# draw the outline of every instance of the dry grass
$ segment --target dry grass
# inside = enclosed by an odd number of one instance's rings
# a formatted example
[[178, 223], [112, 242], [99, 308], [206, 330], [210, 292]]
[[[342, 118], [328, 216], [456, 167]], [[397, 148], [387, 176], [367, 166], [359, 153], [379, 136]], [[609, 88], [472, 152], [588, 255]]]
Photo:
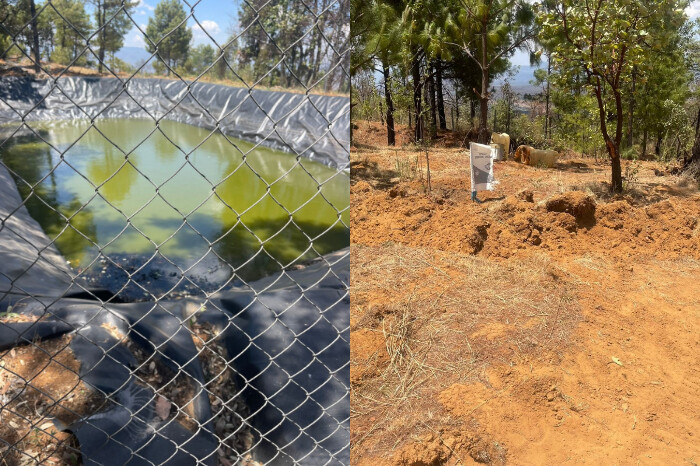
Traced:
[[700, 163], [696, 163], [690, 165], [687, 169], [678, 176], [677, 185], [682, 188], [688, 188], [700, 189]]
[[[548, 351], [559, 352], [566, 344], [571, 330], [579, 318], [579, 307], [575, 297], [563, 279], [564, 273], [544, 256], [536, 256], [525, 262], [509, 263], [486, 260], [478, 257], [387, 244], [380, 247], [352, 246], [353, 278], [352, 331], [367, 330], [381, 333], [384, 347], [376, 350], [383, 358], [361, 353], [353, 342], [351, 363], [358, 368], [353, 379], [351, 402], [354, 419], [358, 419], [353, 430], [352, 449], [389, 451], [405, 440], [409, 432], [416, 434], [430, 427], [431, 422], [423, 417], [428, 401], [436, 399], [435, 395], [452, 384], [486, 380], [485, 372], [492, 364], [508, 363], [536, 352]], [[371, 438], [392, 439], [394, 445], [372, 443]], [[380, 370], [362, 372], [362, 366], [378, 365]], [[441, 412], [441, 405], [427, 407], [428, 412]], [[360, 424], [360, 419], [374, 419], [371, 425]], [[381, 436], [371, 436], [378, 428], [384, 432]]]

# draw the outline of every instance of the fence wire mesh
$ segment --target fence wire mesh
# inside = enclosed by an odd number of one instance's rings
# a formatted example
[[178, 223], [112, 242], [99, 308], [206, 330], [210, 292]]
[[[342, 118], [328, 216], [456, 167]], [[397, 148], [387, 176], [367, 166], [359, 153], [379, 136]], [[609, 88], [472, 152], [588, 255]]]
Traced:
[[[349, 464], [349, 140], [349, 6], [347, 0], [244, 0], [229, 8], [219, 2], [163, 0], [156, 6], [145, 0], [0, 0], [0, 464], [120, 464]], [[219, 24], [226, 14], [233, 18], [227, 32]], [[125, 52], [134, 52], [132, 44], [142, 44], [136, 59]]]

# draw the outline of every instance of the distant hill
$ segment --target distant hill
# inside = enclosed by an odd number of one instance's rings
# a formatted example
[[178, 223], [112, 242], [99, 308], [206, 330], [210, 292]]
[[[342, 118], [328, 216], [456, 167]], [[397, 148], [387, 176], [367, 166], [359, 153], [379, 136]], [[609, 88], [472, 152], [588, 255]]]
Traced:
[[[123, 47], [116, 53], [116, 57], [132, 66], [137, 67], [151, 58], [151, 54], [143, 48], [135, 47]], [[153, 66], [152, 68], [153, 59], [148, 64], [142, 71], [149, 72], [153, 72]]]
[[[534, 79], [534, 71], [539, 67], [533, 66], [520, 66], [518, 71], [514, 76], [507, 78], [516, 94], [522, 96], [525, 94], [535, 94], [541, 91], [538, 87], [532, 85], [528, 82]], [[493, 83], [496, 91], [496, 96], [500, 96], [500, 88], [506, 78], [501, 77]]]

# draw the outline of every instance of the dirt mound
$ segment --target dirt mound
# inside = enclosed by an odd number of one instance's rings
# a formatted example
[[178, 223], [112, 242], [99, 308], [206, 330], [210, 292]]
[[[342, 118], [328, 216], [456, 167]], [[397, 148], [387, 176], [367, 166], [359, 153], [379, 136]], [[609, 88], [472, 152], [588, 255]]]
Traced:
[[516, 194], [516, 198], [523, 201], [530, 202], [534, 202], [534, 194], [531, 190], [525, 189], [520, 191]]
[[700, 258], [700, 198], [673, 199], [646, 206], [635, 206], [624, 200], [597, 204], [591, 196], [583, 192], [573, 191], [555, 195], [540, 205], [519, 198], [530, 196], [508, 196], [504, 199], [477, 205], [457, 191], [424, 195], [417, 184], [404, 182], [386, 189], [368, 189], [368, 185], [357, 183], [351, 187], [352, 204], [351, 217], [352, 225], [351, 242], [376, 245], [389, 241], [416, 247], [424, 247], [496, 258], [517, 257], [537, 251], [555, 251], [559, 254], [576, 255], [594, 251], [621, 257], [642, 253], [654, 257], [678, 257], [684, 255]]
[[393, 464], [416, 466], [436, 466], [454, 463], [458, 465], [473, 464], [486, 464], [497, 466], [506, 464], [506, 450], [496, 442], [487, 441], [478, 436], [458, 431], [428, 433], [415, 442], [406, 446], [394, 455]]
[[[357, 144], [361, 140], [363, 146], [369, 146], [378, 147], [387, 146], [388, 142], [387, 128], [385, 124], [375, 121], [353, 120], [353, 144]], [[409, 144], [412, 140], [413, 135], [411, 129], [407, 125], [395, 123], [395, 130], [396, 146], [403, 146]]]
[[557, 195], [547, 200], [545, 205], [548, 212], [564, 212], [573, 216], [579, 224], [590, 225], [594, 223], [595, 219], [596, 202], [591, 196], [579, 191], [572, 191]]
[[360, 180], [362, 181], [357, 181], [354, 185], [354, 189], [359, 193], [365, 193], [369, 192], [373, 190], [373, 188], [368, 182], [364, 181]]
[[565, 463], [680, 464], [697, 462], [696, 430], [700, 429], [693, 408], [700, 393], [696, 368], [700, 301], [696, 279], [700, 270], [700, 195], [696, 188], [682, 186], [671, 175], [656, 176], [657, 163], [641, 162], [638, 182], [621, 197], [605, 192], [610, 167], [587, 159], [566, 160], [552, 170], [501, 161], [493, 166], [499, 183], [496, 192], [479, 192], [482, 205], [470, 201], [468, 158], [460, 150], [430, 150], [432, 193], [428, 193], [419, 170], [414, 178], [387, 176], [397, 158], [416, 155], [390, 151], [364, 152], [356, 160], [378, 164], [362, 174], [371, 187], [358, 184], [351, 186], [352, 207], [351, 400], [352, 410], [351, 461], [359, 466], [465, 464], [483, 462], [517, 464]]

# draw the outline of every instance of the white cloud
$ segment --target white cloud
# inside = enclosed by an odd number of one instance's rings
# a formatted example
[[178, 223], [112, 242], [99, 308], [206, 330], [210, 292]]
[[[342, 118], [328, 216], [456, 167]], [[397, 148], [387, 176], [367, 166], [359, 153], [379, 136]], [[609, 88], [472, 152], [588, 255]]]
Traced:
[[[142, 34], [138, 29], [134, 27], [126, 34], [124, 42], [124, 46], [131, 47], [135, 47], [144, 48], [145, 44], [144, 38]], [[145, 24], [140, 26], [145, 30]]]
[[201, 26], [196, 23], [191, 27], [193, 34], [193, 40], [195, 44], [206, 43], [211, 43], [211, 38], [210, 40], [206, 33], [218, 40], [221, 32], [221, 28], [215, 21], [209, 20], [200, 21]]
[[694, 19], [700, 16], [700, 0], [695, 0], [690, 3], [690, 5], [686, 8], [685, 13], [692, 19]]
[[[226, 36], [222, 34], [222, 30], [217, 22], [210, 20], [200, 20], [201, 27], [196, 23], [191, 26], [191, 28], [193, 35], [193, 45], [206, 44], [213, 45], [210, 39], [204, 31], [213, 37], [218, 41], [224, 40]], [[136, 47], [143, 48], [145, 45], [145, 40], [142, 33], [134, 26], [127, 34], [125, 37], [124, 45], [130, 47]], [[139, 27], [145, 32], [147, 25], [144, 23], [140, 23]]]
[[148, 4], [143, 0], [136, 0], [137, 4], [136, 5], [136, 14], [145, 15], [146, 15], [150, 12], [153, 12], [156, 8]]

